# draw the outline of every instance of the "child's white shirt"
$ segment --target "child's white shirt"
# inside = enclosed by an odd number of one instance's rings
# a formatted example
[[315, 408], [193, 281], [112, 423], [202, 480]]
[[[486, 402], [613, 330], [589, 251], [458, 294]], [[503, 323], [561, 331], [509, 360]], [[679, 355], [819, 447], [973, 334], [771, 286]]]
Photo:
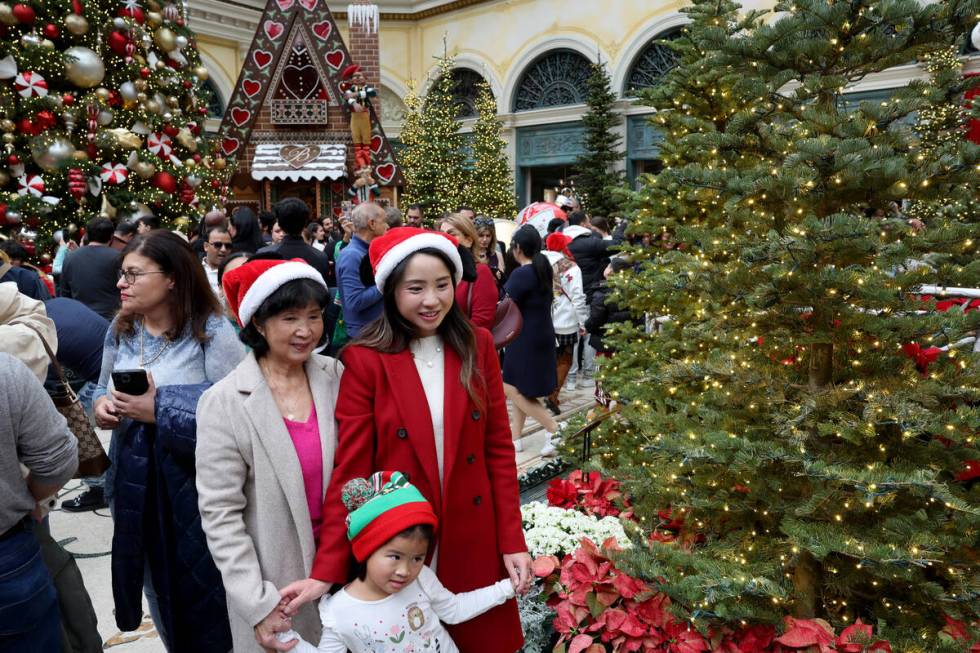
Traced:
[[[446, 589], [428, 566], [424, 566], [416, 579], [398, 592], [380, 600], [368, 601], [355, 598], [344, 588], [329, 598], [321, 601], [319, 608], [323, 629], [319, 647], [302, 640], [292, 649], [294, 653], [344, 653], [349, 650], [353, 653], [421, 653], [425, 652], [458, 653], [458, 649], [441, 622], [455, 624], [467, 621], [515, 596], [511, 581], [507, 579], [477, 590], [455, 594]], [[279, 641], [288, 642], [300, 637], [294, 630], [278, 634]]]

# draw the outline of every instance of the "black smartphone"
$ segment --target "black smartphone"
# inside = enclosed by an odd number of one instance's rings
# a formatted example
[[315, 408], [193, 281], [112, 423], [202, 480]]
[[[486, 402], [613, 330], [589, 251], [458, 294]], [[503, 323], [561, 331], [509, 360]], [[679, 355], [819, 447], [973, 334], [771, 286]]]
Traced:
[[114, 387], [117, 391], [131, 395], [141, 395], [147, 392], [149, 388], [149, 383], [145, 369], [114, 370], [111, 374]]

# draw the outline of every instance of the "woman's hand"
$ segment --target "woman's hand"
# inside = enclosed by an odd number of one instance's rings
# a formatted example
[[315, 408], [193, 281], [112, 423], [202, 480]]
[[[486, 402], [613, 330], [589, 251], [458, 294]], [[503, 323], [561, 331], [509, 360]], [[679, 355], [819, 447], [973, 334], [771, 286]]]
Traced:
[[291, 629], [291, 619], [283, 612], [284, 602], [280, 602], [273, 611], [254, 627], [254, 635], [257, 642], [265, 651], [288, 651], [298, 645], [299, 640], [295, 639], [285, 643], [279, 641], [276, 634]]
[[101, 396], [96, 401], [94, 407], [94, 414], [97, 425], [102, 429], [113, 429], [117, 427], [120, 421], [118, 415], [117, 409], [111, 400], [106, 396]]
[[524, 595], [529, 591], [533, 581], [532, 564], [531, 556], [526, 552], [507, 554], [502, 555], [504, 564], [517, 594]]
[[147, 371], [148, 391], [141, 395], [129, 395], [112, 389], [113, 403], [118, 414], [143, 423], [155, 424], [155, 401], [156, 389], [151, 372]]
[[280, 590], [280, 594], [285, 603], [285, 613], [290, 616], [296, 614], [300, 607], [306, 603], [318, 599], [325, 594], [330, 587], [330, 584], [311, 578], [293, 582]]

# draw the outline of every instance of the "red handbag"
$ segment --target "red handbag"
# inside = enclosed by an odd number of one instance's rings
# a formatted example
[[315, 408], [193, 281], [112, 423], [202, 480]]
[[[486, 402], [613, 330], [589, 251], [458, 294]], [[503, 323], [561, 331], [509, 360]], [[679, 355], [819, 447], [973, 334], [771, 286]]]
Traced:
[[523, 319], [521, 311], [515, 302], [509, 297], [505, 296], [498, 304], [495, 313], [493, 326], [491, 330], [495, 346], [498, 350], [505, 347], [518, 337], [523, 327]]

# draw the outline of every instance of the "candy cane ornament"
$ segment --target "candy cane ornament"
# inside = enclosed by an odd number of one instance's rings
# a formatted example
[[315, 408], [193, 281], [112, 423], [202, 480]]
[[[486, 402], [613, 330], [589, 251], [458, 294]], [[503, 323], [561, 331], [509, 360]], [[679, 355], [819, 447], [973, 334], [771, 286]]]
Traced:
[[43, 178], [39, 175], [24, 175], [18, 178], [18, 194], [24, 196], [29, 194], [34, 197], [41, 198], [45, 190], [45, 186]]
[[114, 164], [107, 162], [102, 165], [100, 175], [101, 180], [105, 183], [116, 185], [124, 183], [128, 177], [128, 170], [124, 164]]
[[25, 71], [17, 74], [14, 80], [14, 88], [22, 98], [40, 97], [46, 97], [48, 94], [48, 86], [46, 81], [40, 74], [30, 71]]

